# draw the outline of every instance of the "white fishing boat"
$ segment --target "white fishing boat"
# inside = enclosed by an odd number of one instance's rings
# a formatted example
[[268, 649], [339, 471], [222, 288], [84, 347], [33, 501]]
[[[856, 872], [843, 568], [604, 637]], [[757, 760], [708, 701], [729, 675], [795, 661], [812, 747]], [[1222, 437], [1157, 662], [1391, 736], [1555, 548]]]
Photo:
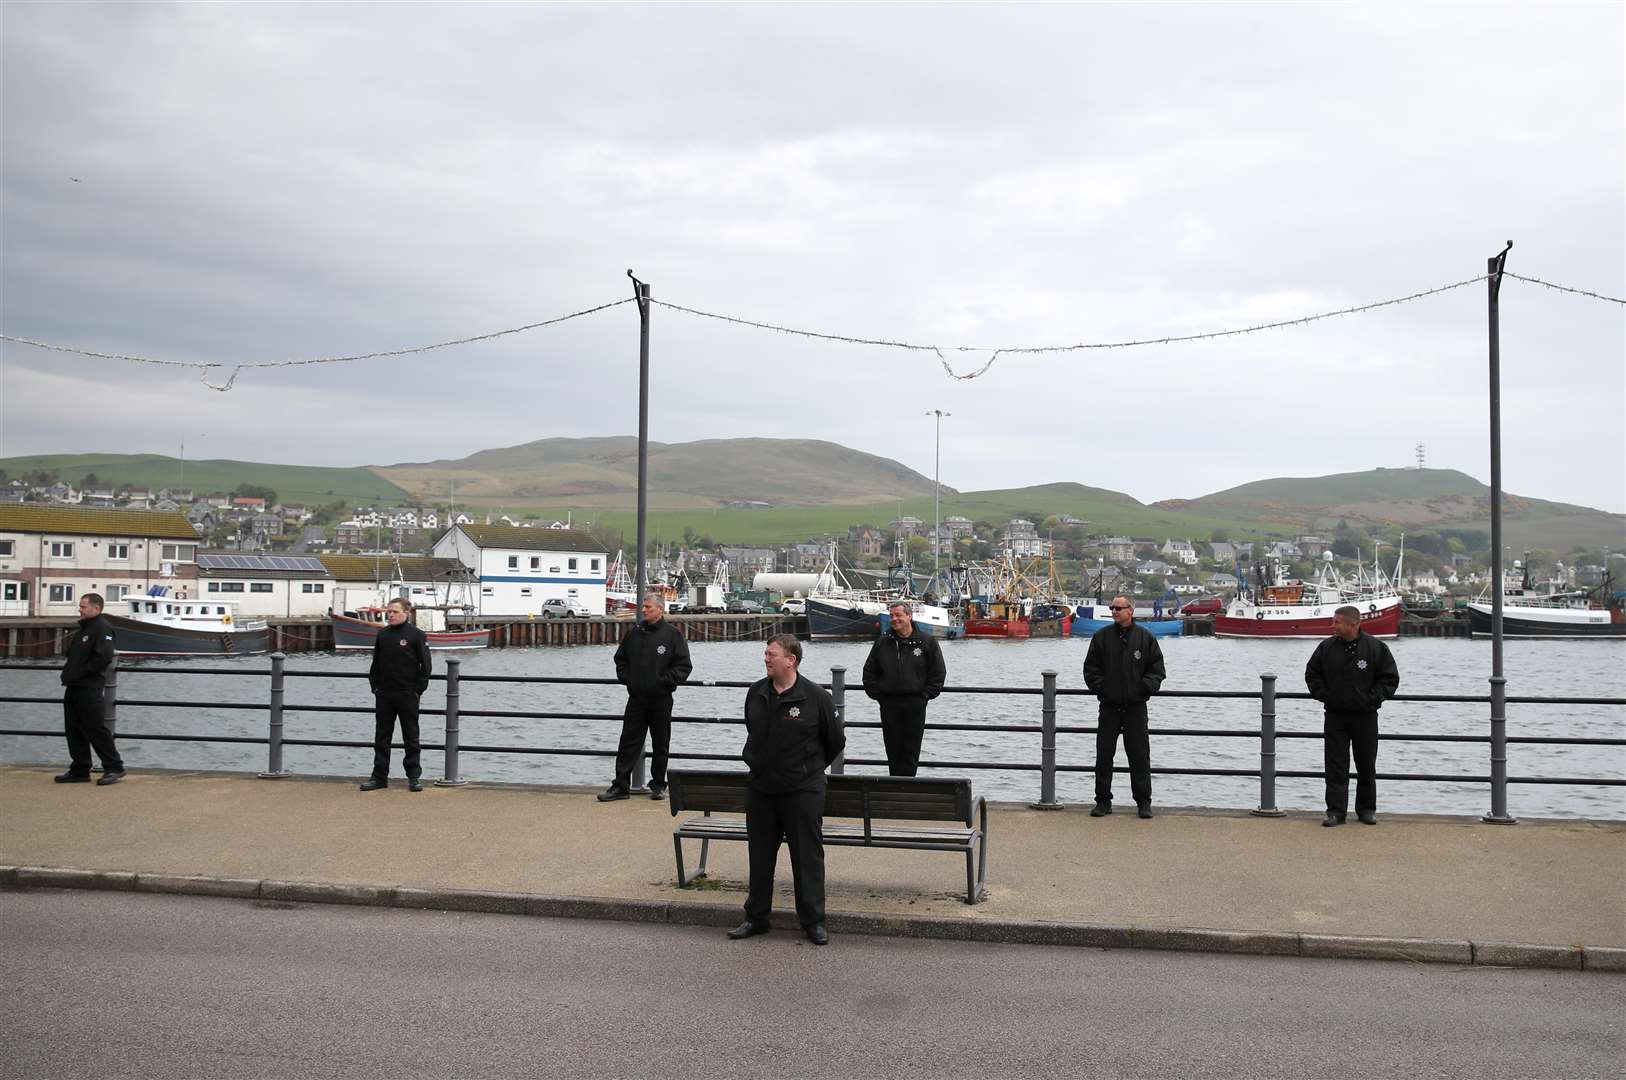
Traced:
[[103, 616], [115, 631], [115, 649], [119, 655], [153, 657], [251, 655], [268, 651], [270, 632], [265, 619], [239, 617], [235, 600], [173, 596], [167, 586], [153, 586], [146, 595], [130, 595], [108, 606]]

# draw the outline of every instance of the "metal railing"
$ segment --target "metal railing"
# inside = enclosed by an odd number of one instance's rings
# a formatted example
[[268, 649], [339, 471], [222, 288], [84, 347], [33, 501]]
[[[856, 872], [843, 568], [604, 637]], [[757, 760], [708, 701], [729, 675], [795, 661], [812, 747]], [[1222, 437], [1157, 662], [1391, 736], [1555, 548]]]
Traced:
[[[286, 670], [284, 654], [273, 653], [268, 671], [201, 667], [126, 668], [121, 674], [206, 675], [271, 678], [266, 702], [243, 702], [119, 699], [120, 668], [110, 668], [105, 689], [107, 722], [116, 725], [119, 708], [206, 708], [268, 712], [267, 736], [198, 735], [119, 733], [120, 739], [259, 745], [267, 746], [267, 766], [258, 776], [274, 780], [292, 775], [284, 766], [284, 747], [371, 748], [372, 740], [289, 738], [284, 733], [286, 712], [370, 714], [366, 706], [289, 703], [284, 699], [289, 678], [366, 679], [366, 672]], [[616, 679], [560, 676], [462, 675], [460, 658], [448, 657], [443, 674], [432, 678], [446, 683], [445, 708], [420, 710], [420, 716], [444, 716], [444, 742], [422, 742], [421, 749], [443, 751], [443, 774], [437, 786], [462, 786], [460, 759], [462, 752], [614, 757], [616, 749], [461, 744], [463, 718], [620, 721], [619, 713], [465, 709], [462, 698], [463, 683], [618, 686]], [[1038, 761], [921, 761], [921, 768], [1039, 772], [1039, 798], [1029, 805], [1046, 810], [1062, 807], [1055, 790], [1058, 773], [1095, 773], [1094, 764], [1058, 764], [1057, 735], [1096, 734], [1097, 726], [1057, 724], [1057, 701], [1061, 696], [1093, 697], [1091, 690], [1057, 687], [1057, 672], [1045, 670], [1038, 687], [978, 686], [945, 687], [944, 694], [1039, 696], [1039, 723], [929, 723], [928, 730], [1039, 735]], [[1259, 778], [1259, 805], [1250, 812], [1262, 816], [1280, 816], [1275, 790], [1277, 778], [1321, 778], [1322, 770], [1279, 770], [1275, 759], [1279, 739], [1322, 739], [1320, 731], [1277, 731], [1277, 702], [1311, 698], [1307, 692], [1279, 692], [1274, 674], [1260, 674], [1260, 690], [1166, 690], [1158, 699], [1258, 700], [1258, 728], [1151, 727], [1149, 732], [1160, 736], [1259, 739], [1260, 755], [1258, 769], [1153, 767], [1153, 774]], [[1487, 774], [1377, 773], [1379, 780], [1490, 784], [1493, 806], [1506, 806], [1506, 784], [1626, 787], [1626, 777], [1510, 776], [1494, 767]], [[1380, 742], [1483, 743], [1505, 758], [1506, 749], [1493, 736], [1415, 732], [1382, 732]], [[1567, 736], [1504, 736], [1505, 744], [1624, 747], [1626, 738]], [[1626, 697], [1560, 696], [1505, 696], [1508, 704], [1626, 706]], [[1491, 695], [1398, 694], [1394, 702], [1490, 704]], [[828, 684], [839, 716], [846, 717], [847, 668], [835, 666]], [[743, 717], [673, 715], [673, 724], [743, 724]], [[673, 751], [672, 760], [737, 762], [737, 756]], [[748, 689], [752, 682], [695, 680], [689, 687]], [[843, 755], [830, 768], [840, 774], [849, 765], [887, 765], [884, 759], [847, 759]], [[3, 695], [0, 703], [54, 704], [59, 698]], [[61, 732], [7, 727], [0, 735], [60, 737]], [[54, 664], [5, 664], [0, 670], [59, 671]], [[633, 782], [637, 789], [644, 785], [644, 755], [639, 756]], [[859, 721], [848, 727], [879, 728], [877, 721]], [[1512, 821], [1488, 815], [1485, 820]]]

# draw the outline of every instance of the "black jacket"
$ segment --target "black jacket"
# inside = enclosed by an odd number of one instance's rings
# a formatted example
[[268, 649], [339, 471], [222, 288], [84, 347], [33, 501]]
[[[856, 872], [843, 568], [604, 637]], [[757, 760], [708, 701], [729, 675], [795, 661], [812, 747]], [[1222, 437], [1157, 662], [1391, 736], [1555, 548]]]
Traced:
[[1087, 687], [1096, 694], [1103, 705], [1120, 709], [1143, 704], [1158, 691], [1166, 675], [1161, 649], [1154, 635], [1137, 624], [1131, 624], [1120, 640], [1121, 629], [1115, 624], [1100, 629], [1092, 636], [1083, 666], [1083, 674]]
[[368, 679], [375, 694], [401, 694], [410, 693], [421, 696], [428, 686], [432, 669], [431, 655], [424, 632], [408, 621], [398, 626], [384, 626], [376, 637]]
[[1391, 651], [1385, 643], [1362, 631], [1353, 642], [1347, 643], [1335, 635], [1321, 642], [1312, 654], [1305, 671], [1306, 685], [1312, 697], [1324, 703], [1327, 711], [1365, 713], [1377, 711], [1386, 699], [1394, 695], [1399, 685], [1399, 672]]
[[99, 689], [104, 686], [106, 670], [115, 658], [114, 629], [100, 614], [93, 618], [79, 620], [79, 629], [74, 634], [66, 652], [65, 662], [60, 678], [62, 685], [72, 688]]
[[929, 700], [940, 695], [947, 675], [940, 647], [936, 639], [915, 627], [908, 638], [901, 638], [891, 629], [876, 639], [865, 662], [862, 675], [864, 692], [872, 699], [897, 698]]
[[614, 657], [617, 680], [628, 688], [629, 696], [646, 697], [672, 693], [678, 685], [684, 683], [693, 670], [686, 639], [665, 617], [652, 625], [642, 621], [621, 640]]
[[750, 787], [767, 795], [826, 789], [825, 770], [845, 749], [844, 727], [829, 693], [798, 674], [797, 680], [783, 696], [776, 694], [770, 678], [763, 678], [751, 686], [746, 695], [745, 714], [747, 737], [742, 756], [750, 772]]

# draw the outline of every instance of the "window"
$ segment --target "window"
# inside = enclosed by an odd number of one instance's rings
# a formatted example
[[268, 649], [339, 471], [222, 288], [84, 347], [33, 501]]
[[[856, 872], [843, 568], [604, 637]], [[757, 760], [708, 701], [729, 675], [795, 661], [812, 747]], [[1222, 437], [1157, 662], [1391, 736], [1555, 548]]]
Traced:
[[25, 601], [29, 599], [29, 587], [27, 582], [5, 582], [3, 588], [3, 592], [0, 592], [0, 598], [9, 601]]
[[556, 574], [560, 572], [560, 568], [557, 566], [552, 566], [549, 570], [550, 573]]
[[601, 571], [601, 560], [598, 558], [594, 558], [590, 560], [590, 567], [592, 572], [597, 573]]
[[241, 593], [245, 591], [243, 582], [232, 582], [228, 581], [219, 583], [220, 587], [219, 591], [223, 593]]
[[481, 592], [482, 596], [494, 596], [494, 589], [491, 587], [482, 587]]
[[54, 603], [70, 602], [74, 600], [74, 586], [63, 584], [51, 584], [49, 588], [49, 602]]
[[325, 593], [325, 582], [306, 582], [302, 584], [302, 593], [311, 594]]
[[532, 596], [532, 589], [529, 587], [524, 587], [520, 589], [520, 597], [528, 597]]
[[129, 545], [122, 543], [116, 544], [110, 543], [107, 548], [107, 558], [110, 560], [122, 560], [127, 561], [129, 558]]
[[[223, 615], [227, 613], [227, 609], [223, 606], [218, 606], [214, 609], [216, 614]], [[207, 614], [207, 610], [202, 613]]]
[[578, 570], [578, 560], [575, 558], [568, 558], [568, 567], [569, 571], [574, 572]]
[[215, 581], [210, 581], [207, 585], [207, 591], [211, 593], [216, 593], [220, 592], [220, 583]]
[[185, 605], [182, 610], [184, 614], [189, 615], [193, 614], [193, 605]]
[[519, 556], [507, 556], [507, 565], [509, 569], [518, 569]]
[[15, 542], [9, 539], [0, 540], [0, 557], [12, 557], [15, 552], [14, 550]]
[[51, 542], [50, 547], [50, 557], [66, 559], [74, 557], [74, 543], [70, 542]]
[[108, 603], [119, 601], [129, 594], [131, 587], [124, 585], [110, 585], [106, 587], [105, 598]]
[[272, 593], [274, 589], [273, 583], [251, 582], [250, 591], [254, 593]]
[[195, 557], [196, 545], [186, 544], [162, 544], [161, 549], [161, 559], [165, 561], [175, 561], [192, 562]]

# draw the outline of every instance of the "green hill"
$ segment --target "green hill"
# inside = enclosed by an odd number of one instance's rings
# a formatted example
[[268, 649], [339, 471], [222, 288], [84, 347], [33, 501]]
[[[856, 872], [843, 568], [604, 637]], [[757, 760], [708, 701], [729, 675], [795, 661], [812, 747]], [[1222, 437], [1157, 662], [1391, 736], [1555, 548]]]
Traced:
[[379, 503], [396, 504], [408, 501], [407, 492], [365, 467], [325, 467], [269, 464], [221, 459], [185, 460], [157, 454], [67, 454], [0, 458], [0, 467], [13, 477], [39, 470], [49, 470], [77, 486], [87, 474], [94, 474], [100, 483], [111, 486], [130, 485], [154, 489], [185, 486], [201, 493], [229, 491], [244, 483], [273, 488], [281, 500], [316, 504], [341, 499], [353, 504]]

